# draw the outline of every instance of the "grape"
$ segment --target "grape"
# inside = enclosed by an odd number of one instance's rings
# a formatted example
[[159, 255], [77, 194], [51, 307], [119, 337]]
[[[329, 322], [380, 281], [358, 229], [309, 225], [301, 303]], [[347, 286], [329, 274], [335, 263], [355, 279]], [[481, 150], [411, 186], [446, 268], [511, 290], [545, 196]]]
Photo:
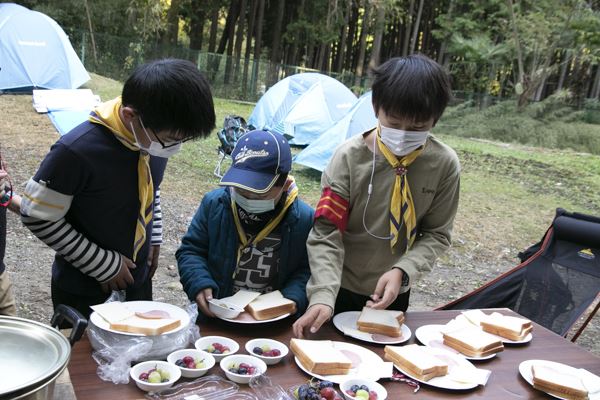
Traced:
[[255, 346], [257, 347], [254, 347], [253, 351], [255, 354], [262, 355], [263, 353], [263, 351], [261, 347]]
[[150, 373], [148, 377], [148, 382], [151, 383], [160, 383], [162, 380], [161, 374], [157, 371], [154, 371]]

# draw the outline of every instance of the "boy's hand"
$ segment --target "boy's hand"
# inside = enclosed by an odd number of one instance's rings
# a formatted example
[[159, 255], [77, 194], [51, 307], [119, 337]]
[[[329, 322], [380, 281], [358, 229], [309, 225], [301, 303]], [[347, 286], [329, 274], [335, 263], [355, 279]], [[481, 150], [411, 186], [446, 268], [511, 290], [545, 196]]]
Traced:
[[105, 292], [109, 292], [112, 290], [117, 290], [126, 289], [129, 284], [133, 284], [134, 280], [129, 270], [130, 269], [136, 269], [136, 264], [126, 257], [121, 254], [121, 264], [119, 272], [110, 280], [100, 285]]
[[147, 262], [149, 269], [149, 279], [151, 280], [153, 277], [157, 269], [160, 251], [160, 245], [151, 245], [148, 257]]
[[209, 317], [216, 317], [210, 310], [208, 305], [208, 301], [212, 299], [212, 288], [207, 288], [200, 291], [196, 296], [196, 302], [202, 313]]
[[293, 325], [293, 331], [296, 338], [304, 338], [304, 332], [308, 327], [310, 333], [316, 333], [325, 322], [330, 319], [332, 312], [331, 307], [323, 304], [315, 304], [308, 309], [303, 316], [296, 321]]
[[372, 301], [367, 301], [366, 306], [376, 309], [386, 309], [397, 297], [400, 291], [402, 280], [403, 271], [398, 268], [394, 268], [380, 276], [374, 292], [371, 296]]

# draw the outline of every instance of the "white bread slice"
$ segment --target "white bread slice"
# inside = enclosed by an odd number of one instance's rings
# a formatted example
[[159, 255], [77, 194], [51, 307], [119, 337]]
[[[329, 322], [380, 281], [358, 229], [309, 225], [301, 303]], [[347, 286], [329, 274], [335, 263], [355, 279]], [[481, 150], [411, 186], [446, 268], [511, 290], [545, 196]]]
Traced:
[[448, 375], [448, 364], [429, 353], [428, 353], [424, 346], [420, 346], [415, 344], [405, 346], [385, 346], [384, 351], [384, 358], [392, 362], [401, 369], [407, 372], [415, 378], [422, 381], [428, 381], [435, 377]]
[[249, 291], [245, 290], [240, 290], [232, 296], [221, 299], [222, 300], [232, 304], [240, 308], [240, 309], [244, 309], [250, 302], [254, 300], [261, 295], [260, 292]]
[[448, 332], [443, 332], [443, 342], [445, 345], [450, 347], [469, 357], [484, 357], [503, 351], [504, 347], [502, 341], [496, 337], [480, 330], [478, 327], [473, 326]]
[[537, 365], [533, 364], [531, 368], [533, 377], [533, 384], [534, 388], [541, 390], [547, 393], [567, 399], [578, 400], [584, 400], [588, 398], [588, 392], [579, 377], [574, 375], [570, 375], [562, 371], [558, 371], [550, 367], [542, 365]]
[[129, 310], [122, 302], [115, 301], [91, 306], [91, 308], [110, 324], [116, 323], [131, 317], [135, 314], [134, 311]]
[[128, 318], [110, 324], [111, 329], [123, 332], [136, 333], [152, 336], [159, 335], [165, 332], [167, 332], [176, 328], [181, 324], [181, 320], [177, 319], [153, 319], [141, 318], [135, 315]]
[[296, 311], [296, 305], [294, 301], [284, 298], [280, 291], [277, 290], [272, 292], [261, 295], [246, 306], [246, 310], [255, 320], [263, 320], [275, 318], [288, 313], [292, 313]]
[[343, 375], [348, 374], [352, 366], [351, 360], [340, 351], [334, 347], [332, 342], [328, 340], [308, 340], [292, 338], [290, 341], [290, 348], [294, 354], [300, 361], [304, 368], [313, 373], [323, 375]]
[[494, 311], [492, 314], [481, 320], [480, 324], [484, 331], [501, 336], [510, 340], [519, 341], [524, 339], [533, 329], [532, 322], [528, 319], [511, 316], [506, 316]]
[[365, 332], [385, 335], [393, 337], [402, 337], [401, 326], [404, 321], [404, 314], [402, 311], [386, 310], [378, 310], [368, 307], [363, 307], [362, 311], [356, 323], [359, 330]]
[[474, 309], [472, 310], [462, 311], [462, 315], [470, 322], [474, 325], [476, 326], [480, 326], [480, 324], [481, 320], [487, 317], [487, 314], [478, 309]]

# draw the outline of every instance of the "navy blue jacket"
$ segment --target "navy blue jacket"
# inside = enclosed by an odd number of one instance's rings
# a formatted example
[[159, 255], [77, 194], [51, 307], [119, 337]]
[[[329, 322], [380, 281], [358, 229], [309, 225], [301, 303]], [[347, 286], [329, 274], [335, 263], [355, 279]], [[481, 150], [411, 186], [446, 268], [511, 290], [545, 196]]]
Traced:
[[[233, 276], [236, 266], [239, 241], [232, 213], [230, 196], [227, 189], [221, 188], [210, 192], [205, 195], [176, 253], [181, 283], [189, 299], [194, 302], [197, 294], [205, 288], [212, 288], [214, 298], [222, 298], [232, 295], [233, 283]], [[285, 297], [296, 302], [299, 316], [307, 308], [306, 283], [310, 276], [306, 245], [306, 241], [313, 222], [313, 209], [297, 198], [288, 210], [279, 227], [282, 239], [279, 269], [279, 282], [274, 289], [280, 290]]]

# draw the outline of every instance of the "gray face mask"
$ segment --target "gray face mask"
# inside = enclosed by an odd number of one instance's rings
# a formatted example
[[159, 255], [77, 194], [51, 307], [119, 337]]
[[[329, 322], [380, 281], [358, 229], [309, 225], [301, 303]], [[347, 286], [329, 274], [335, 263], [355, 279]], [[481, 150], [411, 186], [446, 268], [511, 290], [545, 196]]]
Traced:
[[407, 131], [386, 127], [380, 124], [380, 130], [381, 140], [391, 152], [397, 156], [404, 156], [416, 150], [420, 147], [424, 145], [429, 135], [430, 131]]
[[233, 200], [238, 206], [242, 208], [249, 213], [254, 214], [259, 214], [274, 210], [276, 205], [275, 198], [257, 200], [259, 199], [249, 199], [236, 192], [236, 190], [232, 187], [230, 192]]

